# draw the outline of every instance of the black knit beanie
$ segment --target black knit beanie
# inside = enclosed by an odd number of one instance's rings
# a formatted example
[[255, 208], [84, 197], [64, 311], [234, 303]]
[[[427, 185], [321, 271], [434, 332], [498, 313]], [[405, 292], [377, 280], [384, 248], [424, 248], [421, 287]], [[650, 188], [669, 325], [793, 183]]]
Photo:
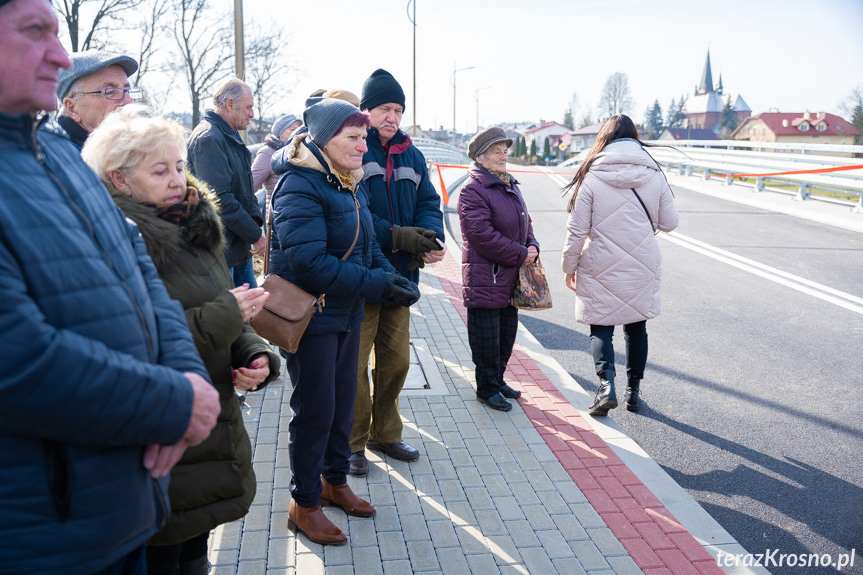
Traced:
[[369, 110], [386, 103], [395, 103], [400, 104], [404, 109], [405, 105], [405, 95], [401, 86], [390, 73], [382, 69], [378, 69], [364, 82], [361, 95], [360, 110]]

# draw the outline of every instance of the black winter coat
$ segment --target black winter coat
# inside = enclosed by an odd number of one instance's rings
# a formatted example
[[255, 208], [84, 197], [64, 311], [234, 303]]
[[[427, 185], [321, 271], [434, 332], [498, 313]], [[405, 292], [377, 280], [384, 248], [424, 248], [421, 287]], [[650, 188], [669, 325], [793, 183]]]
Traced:
[[257, 200], [254, 195], [251, 167], [251, 154], [234, 130], [214, 110], [207, 110], [202, 120], [191, 134], [188, 143], [188, 168], [193, 175], [204, 182], [219, 198], [220, 214], [225, 227], [224, 231], [227, 248], [225, 255], [228, 268], [232, 268], [246, 263], [251, 257], [250, 246], [261, 238], [263, 220]]

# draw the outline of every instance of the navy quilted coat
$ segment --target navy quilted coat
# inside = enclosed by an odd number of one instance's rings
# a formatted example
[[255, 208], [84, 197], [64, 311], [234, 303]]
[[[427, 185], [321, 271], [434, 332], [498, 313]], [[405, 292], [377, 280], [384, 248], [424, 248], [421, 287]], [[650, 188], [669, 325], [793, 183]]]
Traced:
[[474, 162], [468, 170], [468, 180], [459, 193], [458, 210], [463, 239], [462, 258], [463, 300], [465, 307], [474, 308], [500, 309], [507, 306], [517, 281], [519, 268], [527, 257], [527, 246], [534, 245], [539, 251], [539, 245], [533, 234], [532, 224], [524, 200], [513, 177], [510, 186]]
[[[294, 137], [288, 145], [275, 153], [272, 164], [275, 172], [282, 175], [273, 195], [274, 219], [269, 271], [276, 274], [315, 295], [326, 294], [324, 309], [314, 314], [306, 332], [315, 335], [344, 332], [357, 328], [363, 319], [365, 298], [380, 298], [388, 283], [385, 273], [396, 271], [382, 254], [376, 239], [364, 184], [360, 182], [353, 191], [340, 185], [338, 181], [320, 161], [325, 157], [316, 158], [311, 150], [317, 151], [305, 133]], [[345, 262], [341, 260], [353, 242], [357, 228], [355, 198], [359, 205], [360, 215], [359, 235], [356, 245]], [[359, 181], [361, 176], [354, 174], [354, 180]]]
[[135, 226], [125, 220], [96, 175], [82, 162], [79, 151], [59, 127], [35, 126], [32, 117], [0, 115], [0, 294], [0, 551], [0, 572], [81, 575], [98, 571], [144, 544], [163, 524], [167, 510], [166, 482], [154, 482], [142, 462], [145, 445], [155, 443], [167, 445], [179, 441], [189, 423], [193, 391], [181, 372], [190, 371], [207, 378], [179, 304], [169, 298]]

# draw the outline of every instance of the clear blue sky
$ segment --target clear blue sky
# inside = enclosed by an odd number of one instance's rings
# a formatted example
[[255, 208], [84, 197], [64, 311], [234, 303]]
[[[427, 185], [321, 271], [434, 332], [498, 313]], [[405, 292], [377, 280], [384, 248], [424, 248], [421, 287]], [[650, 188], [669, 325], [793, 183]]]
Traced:
[[[561, 120], [573, 92], [581, 106], [597, 106], [604, 81], [613, 71], [627, 74], [634, 104], [631, 114], [640, 121], [647, 106], [657, 98], [664, 111], [671, 99], [690, 93], [700, 78], [709, 47], [715, 81], [721, 72], [726, 92], [740, 92], [755, 114], [775, 107], [783, 111], [803, 110], [837, 112], [840, 103], [863, 78], [863, 0], [733, 0], [704, 2], [695, 0], [417, 0], [417, 118], [422, 127], [452, 126], [453, 91], [450, 81], [454, 62], [460, 67], [475, 66], [457, 74], [457, 123], [459, 131], [475, 130], [477, 89], [481, 125], [510, 121]], [[296, 2], [265, 0], [245, 0], [245, 22], [278, 22], [292, 38], [288, 57], [300, 69], [293, 92], [275, 107], [281, 112], [300, 112], [305, 95], [317, 88], [341, 87], [359, 93], [364, 79], [379, 66], [394, 74], [406, 91], [408, 102], [404, 125], [409, 125], [413, 117], [413, 69], [412, 26], [407, 17], [407, 0], [327, 0]]]

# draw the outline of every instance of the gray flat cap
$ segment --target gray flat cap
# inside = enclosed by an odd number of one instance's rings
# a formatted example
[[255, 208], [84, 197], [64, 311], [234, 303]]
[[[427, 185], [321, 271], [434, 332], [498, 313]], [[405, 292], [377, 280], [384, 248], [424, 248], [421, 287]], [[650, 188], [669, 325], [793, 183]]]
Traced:
[[118, 65], [124, 69], [127, 77], [135, 73], [139, 67], [137, 61], [130, 57], [125, 55], [95, 50], [90, 50], [71, 54], [72, 67], [59, 71], [58, 88], [57, 92], [58, 98], [62, 101], [76, 81], [81, 78], [113, 65]]
[[468, 144], [468, 149], [467, 154], [470, 159], [474, 160], [491, 146], [496, 143], [502, 142], [506, 143], [507, 147], [511, 147], [513, 142], [510, 138], [508, 138], [505, 131], [499, 127], [490, 127], [479, 132], [471, 138]]

